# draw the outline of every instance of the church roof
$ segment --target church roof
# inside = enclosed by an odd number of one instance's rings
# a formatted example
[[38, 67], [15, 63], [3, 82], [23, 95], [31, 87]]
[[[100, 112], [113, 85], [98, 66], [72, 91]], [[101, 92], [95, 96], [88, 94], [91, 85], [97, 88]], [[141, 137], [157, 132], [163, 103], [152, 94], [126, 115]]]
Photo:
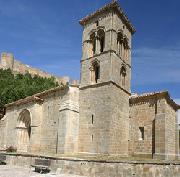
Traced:
[[25, 97], [27, 98], [21, 99], [16, 101], [5, 105], [5, 108], [8, 108], [13, 106], [17, 106], [28, 103], [33, 102], [43, 103], [44, 101], [43, 97], [52, 93], [59, 92], [57, 91], [62, 91], [69, 88], [70, 87], [78, 87], [78, 85], [70, 85], [68, 86], [58, 87], [47, 90], [33, 95], [31, 96]]
[[132, 104], [145, 101], [149, 99], [154, 98], [159, 99], [164, 98], [168, 101], [166, 102], [171, 105], [176, 111], [180, 109], [180, 105], [179, 105], [176, 103], [174, 101], [170, 96], [170, 95], [168, 91], [161, 91], [159, 92], [148, 93], [144, 93], [140, 95], [138, 95], [136, 94], [131, 96], [130, 99], [130, 104]]
[[57, 87], [55, 88], [54, 88], [44, 91], [40, 93], [35, 94], [31, 96], [25, 97], [27, 98], [21, 99], [16, 101], [5, 105], [6, 108], [13, 106], [17, 106], [23, 104], [31, 102], [43, 102], [42, 96], [48, 95], [48, 94], [56, 92], [60, 90], [64, 90], [64, 88], [62, 87]]
[[105, 12], [112, 10], [114, 10], [121, 18], [127, 26], [129, 30], [133, 33], [135, 33], [135, 29], [131, 23], [128, 18], [123, 11], [120, 6], [117, 0], [113, 0], [112, 2], [106, 5], [93, 13], [87, 16], [79, 21], [81, 25], [86, 25], [88, 21], [92, 19], [98, 15]]

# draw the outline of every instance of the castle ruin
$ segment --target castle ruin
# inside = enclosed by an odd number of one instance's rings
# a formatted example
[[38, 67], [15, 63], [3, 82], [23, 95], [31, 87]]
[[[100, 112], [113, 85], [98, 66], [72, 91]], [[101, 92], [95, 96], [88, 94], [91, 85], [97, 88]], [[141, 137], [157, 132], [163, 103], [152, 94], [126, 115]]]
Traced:
[[34, 68], [28, 65], [24, 64], [18, 60], [15, 59], [12, 53], [5, 53], [5, 52], [1, 54], [0, 64], [0, 68], [3, 69], [9, 69], [15, 74], [19, 73], [23, 74], [28, 73], [32, 75], [32, 76], [37, 75], [48, 78], [54, 77], [57, 82], [60, 83], [66, 84], [67, 83], [70, 81], [69, 77], [61, 77], [55, 76], [44, 71], [40, 70], [36, 68]]

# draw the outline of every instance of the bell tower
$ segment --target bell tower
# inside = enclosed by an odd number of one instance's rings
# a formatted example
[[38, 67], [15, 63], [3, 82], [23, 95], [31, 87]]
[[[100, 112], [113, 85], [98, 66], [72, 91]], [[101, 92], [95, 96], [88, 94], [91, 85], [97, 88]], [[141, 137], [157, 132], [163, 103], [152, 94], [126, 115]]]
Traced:
[[130, 92], [131, 70], [131, 37], [135, 30], [122, 10], [121, 10], [117, 1], [113, 1], [97, 11], [82, 19], [80, 23], [83, 27], [81, 70], [80, 93], [80, 102], [79, 141], [79, 153], [96, 154], [117, 154], [127, 156], [128, 152], [129, 124], [129, 98]]

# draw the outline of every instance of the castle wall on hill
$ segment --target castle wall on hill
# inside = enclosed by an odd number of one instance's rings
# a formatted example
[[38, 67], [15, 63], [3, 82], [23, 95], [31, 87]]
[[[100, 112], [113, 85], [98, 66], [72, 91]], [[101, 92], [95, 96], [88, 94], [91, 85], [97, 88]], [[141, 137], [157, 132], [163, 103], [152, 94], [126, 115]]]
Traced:
[[29, 73], [32, 75], [38, 75], [42, 77], [48, 77], [46, 78], [55, 77], [56, 81], [59, 83], [67, 84], [65, 83], [69, 82], [69, 77], [61, 77], [55, 76], [39, 69], [32, 67], [28, 65], [24, 64], [23, 63], [19, 61], [14, 58], [13, 54], [9, 53], [2, 53], [1, 56], [0, 64], [0, 68], [6, 69], [10, 69], [15, 73], [20, 73], [24, 74], [28, 72]]

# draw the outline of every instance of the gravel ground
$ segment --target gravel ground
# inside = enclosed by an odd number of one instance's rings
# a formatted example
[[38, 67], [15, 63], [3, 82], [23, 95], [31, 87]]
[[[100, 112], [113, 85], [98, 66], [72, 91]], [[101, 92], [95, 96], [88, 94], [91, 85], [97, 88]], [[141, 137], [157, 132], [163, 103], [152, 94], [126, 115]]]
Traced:
[[0, 177], [84, 177], [82, 176], [72, 175], [58, 174], [58, 175], [55, 173], [43, 174], [35, 173], [33, 168], [26, 168], [14, 166], [10, 166], [6, 165], [8, 166], [0, 166]]

